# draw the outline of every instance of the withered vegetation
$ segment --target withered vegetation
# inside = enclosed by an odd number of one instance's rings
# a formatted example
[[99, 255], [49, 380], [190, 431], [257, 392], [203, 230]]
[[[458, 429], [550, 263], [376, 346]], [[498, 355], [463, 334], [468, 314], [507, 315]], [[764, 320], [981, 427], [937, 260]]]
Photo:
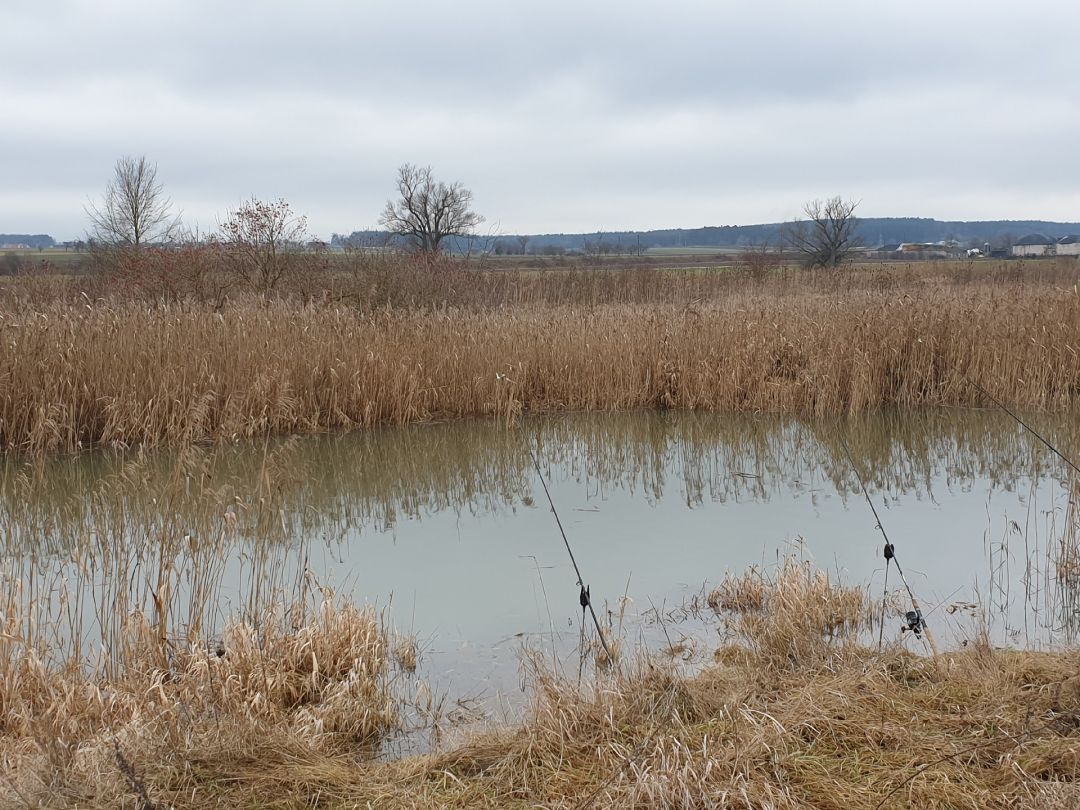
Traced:
[[[808, 272], [781, 267], [763, 280], [731, 270], [639, 270], [499, 271], [412, 263], [391, 257], [358, 259], [353, 272], [310, 268], [277, 296], [195, 294], [192, 289], [218, 277], [195, 261], [168, 254], [164, 282], [147, 269], [123, 296], [96, 277], [16, 279], [0, 293], [0, 448], [23, 453], [70, 451], [96, 446], [180, 444], [282, 433], [304, 433], [462, 417], [513, 419], [524, 412], [644, 408], [843, 414], [890, 406], [986, 405], [973, 382], [1018, 407], [1070, 409], [1080, 390], [1080, 274], [1075, 262], [962, 266], [940, 265]], [[169, 286], [193, 267], [198, 276], [180, 291]]]

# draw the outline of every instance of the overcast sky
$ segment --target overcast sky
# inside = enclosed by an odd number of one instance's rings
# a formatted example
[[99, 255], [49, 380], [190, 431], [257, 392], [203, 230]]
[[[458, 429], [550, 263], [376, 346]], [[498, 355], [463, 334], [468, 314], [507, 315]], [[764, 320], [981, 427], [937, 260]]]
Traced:
[[86, 232], [86, 200], [101, 193], [118, 156], [147, 154], [186, 220], [210, 229], [245, 197], [287, 198], [320, 236], [375, 225], [402, 162], [430, 164], [438, 177], [465, 182], [489, 228], [499, 232], [586, 231], [753, 223], [791, 218], [806, 199], [838, 194], [860, 199], [864, 216], [929, 216], [944, 219], [1036, 218], [1080, 221], [1080, 4], [1073, 2], [883, 2], [674, 0], [646, 2], [416, 0], [406, 3], [311, 0], [2, 0], [0, 15], [0, 232], [47, 232], [63, 240]]

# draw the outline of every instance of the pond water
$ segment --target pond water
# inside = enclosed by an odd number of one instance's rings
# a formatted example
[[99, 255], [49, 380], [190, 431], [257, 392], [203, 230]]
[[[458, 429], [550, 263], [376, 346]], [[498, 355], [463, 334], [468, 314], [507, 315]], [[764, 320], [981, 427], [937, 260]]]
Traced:
[[[317, 585], [389, 609], [392, 624], [420, 638], [423, 672], [452, 695], [514, 691], [523, 644], [565, 655], [576, 646], [582, 617], [575, 574], [533, 462], [534, 454], [601, 618], [622, 617], [623, 632], [655, 644], [657, 629], [642, 617], [654, 610], [670, 615], [731, 573], [795, 554], [881, 599], [885, 569], [880, 535], [855, 473], [857, 467], [929, 622], [946, 643], [959, 643], [985, 623], [996, 643], [1026, 645], [1071, 644], [1075, 615], [1061, 572], [1059, 543], [1071, 540], [1070, 481], [1063, 465], [1004, 413], [989, 411], [883, 412], [824, 422], [779, 416], [638, 412], [528, 418], [513, 425], [466, 421], [169, 452], [98, 453], [35, 463], [7, 459], [0, 482], [0, 519], [8, 577], [35, 586], [25, 591], [42, 612], [63, 593], [80, 593], [81, 612], [98, 616], [79, 632], [109, 635], [100, 607], [120, 589], [131, 604], [147, 604], [166, 570], [175, 580], [174, 623], [191, 614], [184, 601], [198, 601], [208, 627], [261, 602]], [[1069, 417], [1039, 415], [1031, 418], [1065, 454], [1080, 458], [1080, 434]], [[887, 624], [887, 637], [900, 637], [898, 617]]]

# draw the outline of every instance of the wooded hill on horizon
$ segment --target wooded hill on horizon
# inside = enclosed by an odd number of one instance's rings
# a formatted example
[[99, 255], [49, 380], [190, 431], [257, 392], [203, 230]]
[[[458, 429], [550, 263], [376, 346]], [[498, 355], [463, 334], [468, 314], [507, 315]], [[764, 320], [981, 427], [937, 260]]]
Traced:
[[[598, 249], [608, 252], [642, 252], [651, 248], [707, 247], [727, 248], [770, 245], [779, 246], [782, 242], [786, 222], [634, 231], [596, 231], [585, 233], [507, 234], [480, 234], [466, 238], [448, 238], [448, 247], [453, 251], [492, 249], [501, 245], [509, 252], [522, 252], [522, 239], [527, 252], [541, 252], [545, 249], [588, 251]], [[1040, 220], [1002, 220], [944, 221], [930, 218], [892, 217], [870, 217], [858, 219], [856, 232], [865, 246], [872, 247], [909, 242], [925, 243], [947, 241], [979, 247], [988, 242], [995, 247], [1005, 247], [1027, 234], [1038, 233], [1052, 238], [1080, 234], [1080, 222], [1063, 222]], [[385, 244], [394, 240], [385, 231], [359, 230], [347, 235], [333, 234], [330, 241], [331, 246]], [[49, 248], [59, 244], [52, 236], [45, 234], [0, 234], [0, 250], [18, 247]]]
[[[547, 248], [584, 251], [601, 247], [608, 251], [643, 251], [652, 248], [705, 247], [730, 248], [782, 244], [785, 222], [736, 226], [715, 226], [637, 231], [595, 231], [587, 233], [511, 234], [476, 235], [468, 238], [449, 239], [450, 249], [456, 251], [502, 245], [520, 252], [522, 238], [527, 252], [539, 252]], [[856, 232], [866, 247], [901, 243], [953, 241], [980, 247], [988, 241], [995, 247], [1007, 246], [1027, 234], [1038, 233], [1054, 238], [1080, 233], [1080, 222], [1061, 222], [1038, 220], [943, 221], [930, 218], [871, 217], [858, 219]], [[389, 238], [385, 231], [363, 230], [348, 235], [334, 234], [331, 241], [333, 246], [344, 246], [351, 241], [356, 244], [374, 244]]]

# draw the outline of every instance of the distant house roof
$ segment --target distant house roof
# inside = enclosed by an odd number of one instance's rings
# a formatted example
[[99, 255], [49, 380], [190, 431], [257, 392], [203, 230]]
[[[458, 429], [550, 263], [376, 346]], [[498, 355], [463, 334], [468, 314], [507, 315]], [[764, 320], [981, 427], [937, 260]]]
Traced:
[[1049, 245], [1054, 244], [1054, 241], [1047, 237], [1041, 234], [1030, 234], [1018, 240], [1014, 244], [1017, 246], [1028, 246]]
[[1080, 242], [1080, 235], [1068, 235], [1063, 237], [1058, 240], [1058, 244], [1074, 244]]

